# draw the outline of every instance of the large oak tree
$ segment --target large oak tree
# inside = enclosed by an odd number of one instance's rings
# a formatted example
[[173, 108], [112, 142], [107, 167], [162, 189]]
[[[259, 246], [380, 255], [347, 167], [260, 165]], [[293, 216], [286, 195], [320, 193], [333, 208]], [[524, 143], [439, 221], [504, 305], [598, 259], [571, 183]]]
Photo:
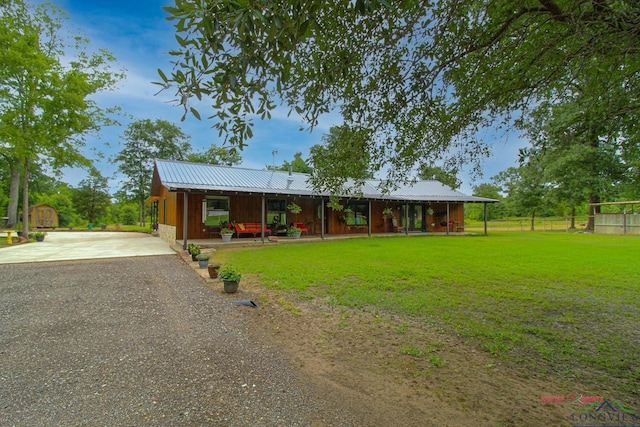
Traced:
[[[369, 154], [373, 171], [386, 170], [393, 181], [409, 178], [424, 165], [441, 164], [447, 171], [454, 172], [466, 161], [477, 167], [488, 152], [487, 128], [525, 124], [532, 109], [539, 108], [543, 103], [570, 102], [587, 112], [597, 110], [598, 117], [605, 117], [629, 140], [637, 140], [639, 123], [640, 3], [622, 0], [482, 0], [382, 0], [290, 1], [286, 0], [210, 1], [177, 0], [175, 6], [165, 8], [174, 22], [179, 46], [173, 53], [176, 66], [169, 72], [159, 71], [162, 87], [176, 91], [176, 102], [185, 107], [185, 113], [200, 116], [192, 100], [210, 98], [216, 127], [231, 143], [241, 147], [250, 136], [253, 119], [270, 117], [270, 112], [281, 102], [313, 127], [322, 113], [339, 110], [348, 128], [369, 130], [371, 138], [361, 149]], [[588, 90], [577, 89], [576, 82], [588, 82]], [[330, 176], [349, 173], [334, 169], [325, 172]]]

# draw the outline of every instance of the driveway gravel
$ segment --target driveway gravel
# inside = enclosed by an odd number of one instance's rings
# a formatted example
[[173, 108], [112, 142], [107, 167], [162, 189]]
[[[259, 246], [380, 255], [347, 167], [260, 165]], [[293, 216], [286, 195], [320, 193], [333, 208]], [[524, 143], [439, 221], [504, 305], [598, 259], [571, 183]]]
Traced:
[[226, 295], [209, 287], [176, 254], [133, 258], [0, 265], [0, 426], [359, 426], [357, 414], [329, 396], [308, 386], [279, 350], [247, 327], [243, 318], [255, 309], [231, 303], [239, 297]]

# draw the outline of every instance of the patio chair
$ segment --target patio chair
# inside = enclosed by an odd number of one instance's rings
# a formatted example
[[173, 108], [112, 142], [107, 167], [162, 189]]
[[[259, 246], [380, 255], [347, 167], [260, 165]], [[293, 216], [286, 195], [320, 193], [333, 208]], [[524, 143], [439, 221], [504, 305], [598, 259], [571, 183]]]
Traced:
[[392, 222], [393, 228], [395, 232], [400, 232], [404, 231], [404, 227], [398, 224], [397, 218], [393, 217], [392, 218]]
[[300, 222], [295, 222], [294, 221], [293, 226], [301, 229], [301, 233], [305, 233], [308, 234], [308, 230], [304, 225], [304, 223]]

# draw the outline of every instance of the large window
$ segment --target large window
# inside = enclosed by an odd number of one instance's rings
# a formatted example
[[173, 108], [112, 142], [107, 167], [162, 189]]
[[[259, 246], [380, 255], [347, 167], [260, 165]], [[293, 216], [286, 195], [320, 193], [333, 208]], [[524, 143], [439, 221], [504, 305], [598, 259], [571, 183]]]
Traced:
[[368, 225], [368, 204], [364, 202], [358, 203], [353, 202], [351, 203], [347, 203], [345, 207], [344, 216], [346, 225]]
[[218, 226], [223, 221], [229, 221], [229, 197], [223, 196], [207, 196], [203, 202], [203, 223], [208, 226]]
[[274, 224], [285, 225], [287, 224], [286, 217], [286, 199], [267, 199], [267, 216], [266, 218], [267, 224]]

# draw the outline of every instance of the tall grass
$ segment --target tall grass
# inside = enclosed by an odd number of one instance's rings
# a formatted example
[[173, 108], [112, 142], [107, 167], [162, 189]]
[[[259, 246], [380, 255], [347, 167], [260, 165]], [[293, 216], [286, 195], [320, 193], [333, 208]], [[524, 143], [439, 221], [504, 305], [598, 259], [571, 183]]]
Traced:
[[640, 238], [633, 236], [599, 236], [587, 234], [549, 233], [510, 233], [462, 237], [426, 236], [365, 238], [309, 244], [274, 246], [220, 254], [223, 259], [231, 260], [245, 272], [258, 274], [259, 279], [265, 287], [296, 291], [309, 298], [325, 298], [333, 304], [354, 307], [369, 307], [395, 314], [410, 315], [450, 333], [457, 333], [488, 352], [537, 372], [558, 374], [612, 388], [625, 393], [635, 393], [640, 377]]

